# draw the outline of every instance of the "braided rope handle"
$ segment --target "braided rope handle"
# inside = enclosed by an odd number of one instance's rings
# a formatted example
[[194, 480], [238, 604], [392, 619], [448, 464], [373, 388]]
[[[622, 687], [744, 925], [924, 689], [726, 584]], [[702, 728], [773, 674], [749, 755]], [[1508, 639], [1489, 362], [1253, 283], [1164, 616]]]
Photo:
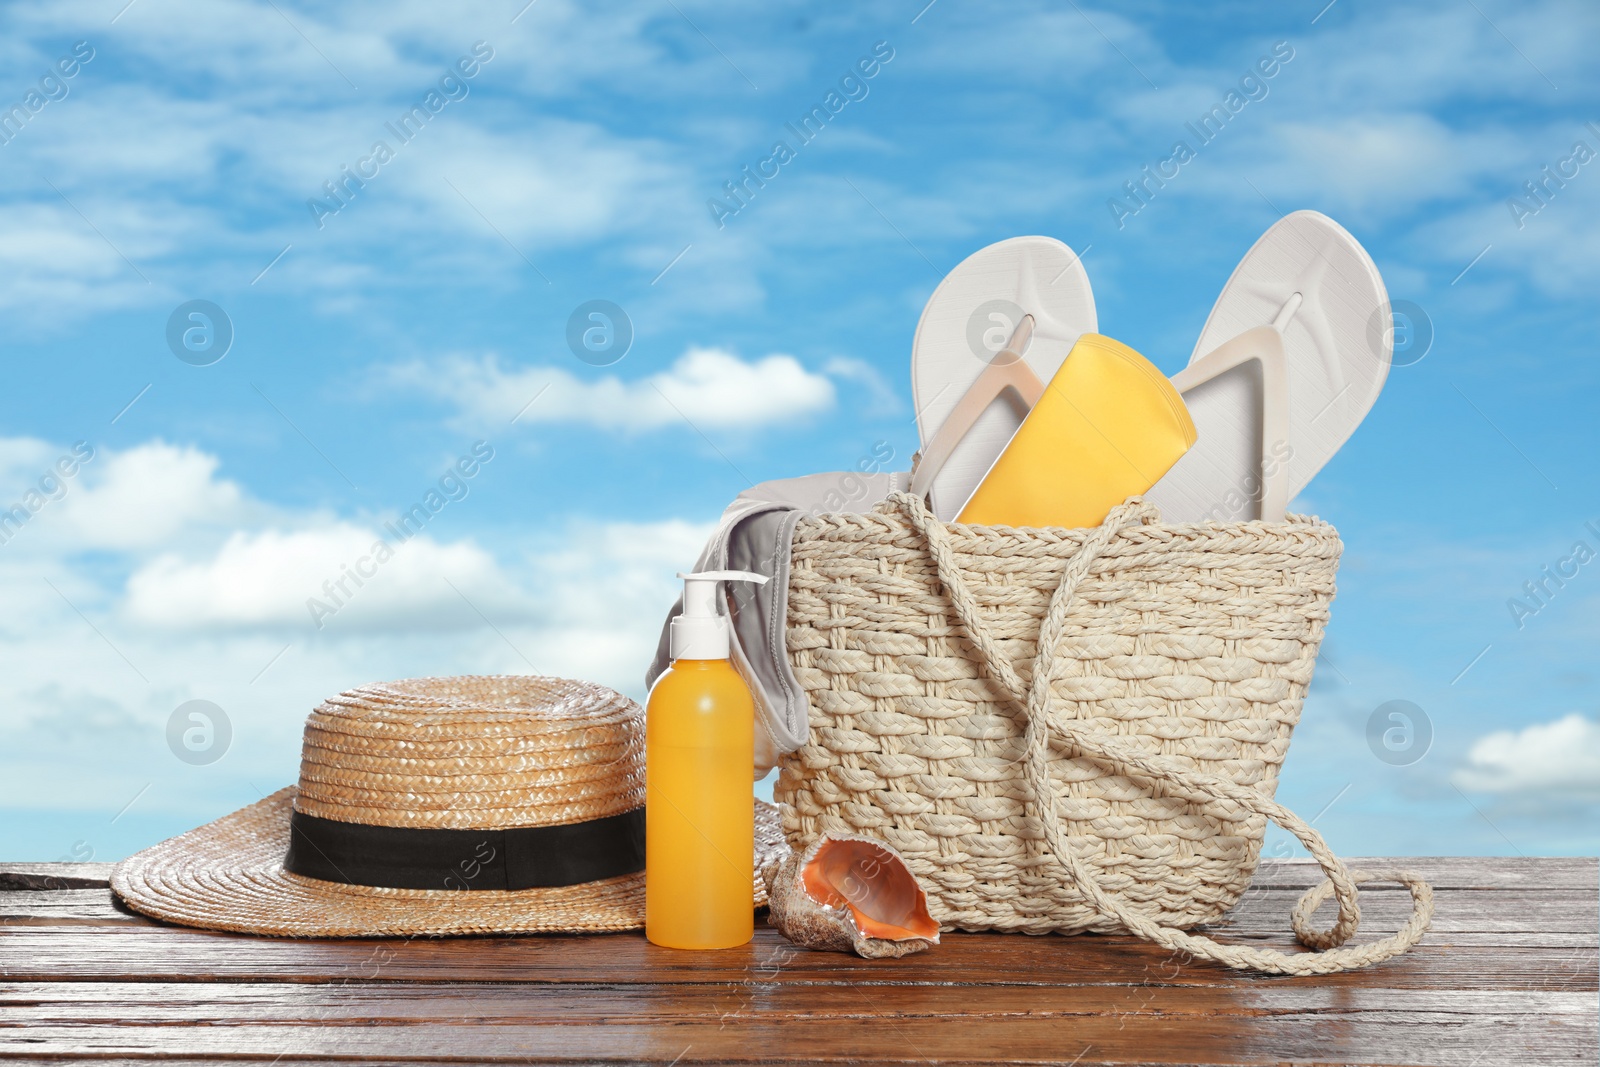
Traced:
[[[1400, 954], [1418, 942], [1432, 921], [1432, 889], [1417, 873], [1395, 869], [1350, 872], [1330, 850], [1319, 833], [1292, 812], [1254, 789], [1183, 765], [1053, 711], [1052, 681], [1059, 661], [1056, 653], [1076, 591], [1098, 555], [1127, 527], [1160, 520], [1158, 510], [1135, 497], [1112, 511], [1067, 563], [1040, 629], [1030, 686], [1025, 685], [979, 615], [978, 606], [959, 571], [946, 527], [932, 516], [918, 497], [903, 493], [890, 498], [922, 536], [956, 614], [991, 675], [1025, 713], [1026, 775], [1044, 826], [1048, 848], [1095, 910], [1142, 938], [1172, 950], [1236, 967], [1289, 975], [1325, 974], [1369, 965]], [[1123, 906], [1073, 850], [1063, 830], [1049, 773], [1049, 742], [1052, 731], [1065, 743], [1091, 757], [1148, 778], [1159, 779], [1190, 799], [1231, 802], [1252, 813], [1263, 815], [1295, 835], [1317, 861], [1326, 879], [1303, 894], [1290, 918], [1298, 941], [1318, 952], [1292, 953], [1230, 945], [1163, 925]], [[1361, 920], [1356, 885], [1372, 881], [1394, 881], [1408, 888], [1414, 905], [1410, 918], [1395, 934], [1370, 944], [1339, 949], [1356, 932]], [[1338, 902], [1338, 915], [1332, 927], [1322, 932], [1310, 925], [1315, 910], [1332, 895]]]

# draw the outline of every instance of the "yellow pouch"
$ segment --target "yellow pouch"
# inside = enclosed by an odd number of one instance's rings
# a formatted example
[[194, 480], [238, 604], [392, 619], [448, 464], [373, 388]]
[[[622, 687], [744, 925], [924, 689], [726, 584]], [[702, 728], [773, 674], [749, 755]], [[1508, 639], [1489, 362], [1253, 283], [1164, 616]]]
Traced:
[[1038, 401], [960, 512], [957, 522], [1028, 527], [1088, 527], [1098, 525], [1115, 505], [1152, 487], [1197, 440], [1196, 429], [1178, 392], [1157, 368], [1132, 348], [1100, 334], [1082, 334]]

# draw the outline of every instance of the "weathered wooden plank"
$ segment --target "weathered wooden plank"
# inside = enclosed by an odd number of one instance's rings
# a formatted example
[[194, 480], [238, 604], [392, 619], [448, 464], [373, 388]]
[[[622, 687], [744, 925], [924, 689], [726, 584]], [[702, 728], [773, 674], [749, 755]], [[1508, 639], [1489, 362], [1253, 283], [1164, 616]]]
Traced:
[[[1520, 884], [1500, 889], [1440, 889], [1436, 894], [1436, 916], [1433, 928], [1437, 933], [1526, 932], [1592, 933], [1600, 931], [1600, 883], [1584, 889], [1562, 889]], [[40, 889], [0, 891], [0, 924], [36, 923], [43, 921], [128, 923], [144, 921], [119, 903], [104, 889]], [[1249, 889], [1235, 909], [1212, 927], [1238, 934], [1280, 932], [1301, 888], [1289, 885], [1259, 884]], [[1372, 886], [1362, 889], [1363, 915], [1370, 930], [1392, 930], [1410, 914], [1410, 896], [1398, 887]], [[1333, 906], [1325, 903], [1320, 915], [1331, 918]]]
[[[865, 961], [844, 954], [798, 950], [769, 928], [759, 928], [751, 945], [715, 953], [678, 952], [653, 946], [637, 934], [393, 941], [287, 941], [157, 927], [22, 927], [0, 928], [0, 970], [11, 981], [266, 981], [321, 983], [358, 979], [397, 981], [674, 983], [740, 981], [774, 972], [793, 982], [989, 983], [1002, 974], [1010, 982], [1046, 984], [1137, 983], [1156, 979], [1206, 984], [1246, 982], [1258, 980], [1204, 963], [1180, 964], [1174, 954], [1127, 936], [1040, 937], [952, 934], [931, 951], [901, 960]], [[1420, 988], [1596, 989], [1594, 937], [1570, 934], [1570, 944], [1551, 947], [1476, 946], [1437, 937], [1369, 972], [1285, 981]], [[1251, 943], [1293, 950], [1290, 937], [1252, 939]]]
[[1065, 1012], [980, 1018], [909, 1014], [817, 1019], [806, 1025], [754, 1016], [669, 1022], [591, 1021], [464, 1027], [467, 1019], [396, 1026], [368, 1025], [35, 1026], [0, 1037], [17, 1053], [38, 1056], [270, 1056], [403, 1058], [485, 1062], [847, 1062], [911, 1063], [966, 1062], [1143, 1064], [1160, 1063], [1251, 1065], [1294, 1063], [1418, 1065], [1473, 1067], [1594, 1064], [1596, 1051], [1594, 1025], [1561, 1015], [1472, 1015], [1449, 1012], [1372, 1013], [1361, 1017], [1313, 1012], [1271, 1016], [1165, 1015], [1157, 1013], [1111, 1016]]
[[154, 925], [152, 921], [130, 910], [117, 901], [109, 888], [43, 889], [0, 891], [0, 925], [105, 924], [109, 923]]
[[[1600, 891], [1520, 889], [1500, 890], [1443, 890], [1436, 892], [1432, 931], [1438, 934], [1471, 933], [1600, 933]], [[1290, 889], [1249, 890], [1233, 909], [1209, 928], [1222, 939], [1233, 933], [1275, 932], [1284, 928], [1301, 891]], [[1393, 932], [1410, 916], [1413, 905], [1408, 893], [1382, 893], [1363, 890], [1360, 896], [1362, 930]], [[1316, 916], [1321, 924], [1331, 924], [1337, 910], [1331, 900], [1323, 904]]]
[[108, 886], [112, 863], [0, 863], [0, 890], [99, 888]]
[[[1526, 888], [1593, 890], [1600, 888], [1600, 857], [1430, 857], [1371, 857], [1351, 858], [1344, 861], [1350, 869], [1404, 868], [1420, 872], [1437, 889], [1493, 889]], [[1320, 870], [1310, 858], [1284, 859], [1263, 858], [1252, 884], [1305, 888], [1321, 880]], [[1402, 892], [1400, 887], [1372, 887]]]
[[785, 987], [774, 981], [691, 985], [532, 984], [502, 983], [476, 984], [354, 982], [321, 986], [268, 983], [140, 983], [33, 983], [0, 985], [0, 1044], [8, 1027], [61, 1024], [193, 1025], [314, 1022], [325, 1025], [405, 1025], [468, 1018], [487, 1024], [555, 1025], [576, 1022], [677, 1022], [686, 1020], [868, 1018], [883, 1014], [960, 1016], [976, 1018], [1062, 1014], [1123, 1015], [1345, 1015], [1360, 1018], [1388, 1013], [1571, 1017], [1576, 1021], [1595, 1021], [1596, 998], [1586, 993], [1540, 991], [1401, 990], [1382, 988], [1335, 989], [1320, 985], [1267, 982], [1227, 987], [1148, 985], [1117, 986], [796, 984]]

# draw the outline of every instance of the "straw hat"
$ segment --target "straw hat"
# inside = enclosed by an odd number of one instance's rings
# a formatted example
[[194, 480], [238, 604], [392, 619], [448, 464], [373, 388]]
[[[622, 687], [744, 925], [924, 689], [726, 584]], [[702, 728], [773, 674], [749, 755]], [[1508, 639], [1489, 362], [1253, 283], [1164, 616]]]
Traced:
[[[415, 679], [356, 688], [324, 702], [307, 718], [299, 783], [230, 815], [136, 854], [116, 865], [110, 883], [119, 897], [137, 911], [178, 924], [258, 934], [309, 937], [391, 936], [630, 930], [644, 926], [644, 714], [636, 702], [599, 685], [546, 677], [501, 676]], [[766, 903], [761, 868], [785, 850], [774, 807], [756, 800], [755, 904]]]

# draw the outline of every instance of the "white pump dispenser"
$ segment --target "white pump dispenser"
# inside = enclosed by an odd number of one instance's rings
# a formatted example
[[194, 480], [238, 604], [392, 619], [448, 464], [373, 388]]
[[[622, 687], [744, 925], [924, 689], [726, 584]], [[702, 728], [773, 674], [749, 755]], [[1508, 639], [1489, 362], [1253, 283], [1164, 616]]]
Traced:
[[670, 627], [670, 656], [672, 660], [684, 659], [699, 660], [726, 659], [730, 656], [730, 629], [728, 619], [717, 612], [716, 597], [718, 583], [722, 581], [749, 581], [761, 585], [769, 580], [767, 576], [745, 571], [710, 571], [694, 573], [678, 573], [677, 577], [685, 582], [682, 613], [672, 620]]

